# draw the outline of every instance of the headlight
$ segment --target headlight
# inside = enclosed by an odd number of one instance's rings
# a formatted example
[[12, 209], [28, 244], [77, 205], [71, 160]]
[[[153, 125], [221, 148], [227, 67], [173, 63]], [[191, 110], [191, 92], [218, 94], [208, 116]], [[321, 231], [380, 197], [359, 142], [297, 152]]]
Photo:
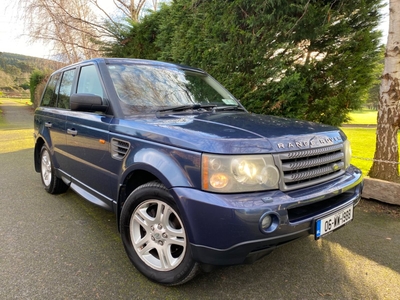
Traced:
[[352, 154], [351, 148], [349, 140], [347, 140], [343, 142], [344, 148], [344, 153], [345, 157], [344, 161], [345, 165], [345, 169], [347, 169], [350, 165], [351, 158]]
[[247, 192], [277, 189], [279, 180], [279, 172], [274, 163], [272, 155], [235, 155], [233, 156], [204, 154], [202, 158], [202, 184], [203, 190], [225, 193]]

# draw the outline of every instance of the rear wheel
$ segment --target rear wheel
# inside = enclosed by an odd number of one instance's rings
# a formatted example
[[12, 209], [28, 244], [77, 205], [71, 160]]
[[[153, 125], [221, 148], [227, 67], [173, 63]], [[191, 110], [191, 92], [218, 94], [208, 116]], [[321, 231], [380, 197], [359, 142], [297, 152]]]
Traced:
[[69, 187], [59, 178], [55, 175], [55, 171], [51, 156], [49, 151], [47, 147], [43, 146], [41, 150], [40, 162], [41, 172], [40, 170], [42, 182], [47, 192], [53, 194], [57, 194], [65, 192]]
[[186, 282], [195, 276], [198, 270], [198, 264], [193, 261], [190, 247], [184, 225], [182, 221], [178, 210], [171, 195], [163, 185], [157, 182], [152, 182], [143, 185], [133, 191], [124, 204], [121, 214], [121, 234], [125, 249], [130, 259], [136, 268], [143, 274], [153, 281], [167, 285], [178, 285]]

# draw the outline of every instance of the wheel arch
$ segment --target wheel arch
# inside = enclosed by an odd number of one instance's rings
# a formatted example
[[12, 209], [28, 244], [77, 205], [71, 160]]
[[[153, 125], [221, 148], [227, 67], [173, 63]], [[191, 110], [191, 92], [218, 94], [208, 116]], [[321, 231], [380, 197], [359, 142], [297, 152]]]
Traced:
[[158, 170], [148, 165], [142, 164], [138, 164], [133, 167], [125, 172], [123, 179], [119, 185], [118, 198], [115, 211], [116, 211], [118, 230], [120, 230], [120, 217], [122, 208], [128, 196], [137, 188], [142, 185], [154, 181], [162, 182], [161, 183], [168, 188], [170, 188], [171, 184], [167, 178]]
[[[118, 230], [120, 229], [120, 219], [122, 207], [130, 194], [141, 185], [148, 183], [152, 181], [157, 181], [163, 184], [168, 189], [169, 189], [175, 186], [192, 186], [192, 185], [188, 177], [184, 176], [179, 176], [179, 174], [183, 174], [183, 172], [176, 163], [165, 157], [163, 163], [164, 167], [160, 167], [160, 164], [157, 164], [145, 162], [136, 163], [127, 169], [125, 171], [121, 179], [118, 190], [118, 197], [115, 209], [117, 218]], [[180, 207], [181, 207], [180, 203], [175, 203]], [[164, 164], [166, 160], [169, 164]], [[152, 166], [156, 164], [158, 168]], [[175, 202], [178, 200], [174, 198]]]

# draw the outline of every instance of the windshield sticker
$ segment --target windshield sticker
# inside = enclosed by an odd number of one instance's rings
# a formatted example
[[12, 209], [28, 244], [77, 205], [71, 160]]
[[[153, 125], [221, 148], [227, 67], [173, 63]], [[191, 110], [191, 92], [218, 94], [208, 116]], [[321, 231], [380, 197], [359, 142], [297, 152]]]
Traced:
[[237, 105], [237, 102], [235, 100], [231, 99], [223, 99], [221, 100], [225, 103], [223, 104], [230, 105]]

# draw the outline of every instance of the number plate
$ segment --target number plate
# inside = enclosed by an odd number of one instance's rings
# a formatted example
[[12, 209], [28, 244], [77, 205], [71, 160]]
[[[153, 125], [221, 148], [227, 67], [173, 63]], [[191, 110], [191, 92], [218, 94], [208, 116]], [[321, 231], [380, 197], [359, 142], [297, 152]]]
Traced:
[[353, 205], [351, 205], [341, 210], [316, 221], [316, 224], [315, 239], [318, 239], [323, 236], [333, 231], [349, 222], [353, 219]]

